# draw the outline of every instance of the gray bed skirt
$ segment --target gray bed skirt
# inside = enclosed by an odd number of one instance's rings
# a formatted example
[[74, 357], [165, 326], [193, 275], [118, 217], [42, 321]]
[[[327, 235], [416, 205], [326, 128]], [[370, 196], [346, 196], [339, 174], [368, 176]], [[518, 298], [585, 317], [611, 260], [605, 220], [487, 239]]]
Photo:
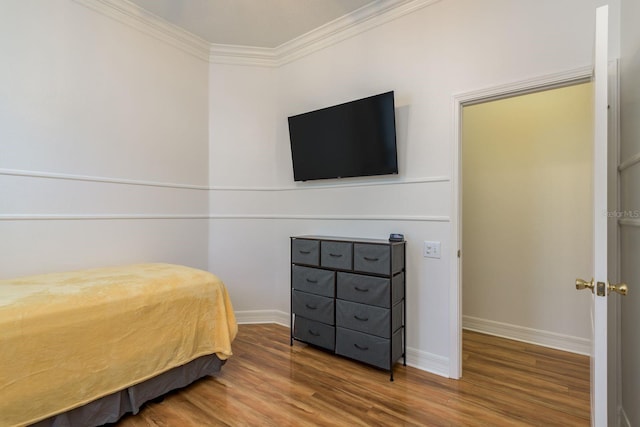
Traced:
[[224, 362], [215, 355], [208, 355], [196, 359], [184, 365], [177, 367], [148, 380], [69, 411], [46, 419], [31, 425], [35, 427], [79, 427], [100, 426], [104, 424], [115, 422], [128, 413], [137, 414], [142, 406], [147, 402], [157, 398], [173, 390], [187, 386], [199, 378], [219, 372]]

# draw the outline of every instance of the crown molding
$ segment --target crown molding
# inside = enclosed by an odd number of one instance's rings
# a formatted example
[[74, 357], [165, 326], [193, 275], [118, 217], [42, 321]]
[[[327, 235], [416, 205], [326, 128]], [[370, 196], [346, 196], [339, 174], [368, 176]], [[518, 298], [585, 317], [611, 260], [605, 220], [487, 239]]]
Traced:
[[210, 43], [191, 33], [177, 26], [172, 24], [136, 5], [126, 0], [72, 0], [75, 2], [136, 29], [144, 33], [169, 44], [185, 52], [205, 61], [209, 61]]
[[274, 49], [275, 62], [278, 66], [283, 65], [369, 30], [376, 27], [433, 4], [442, 0], [380, 0], [368, 4], [354, 11], [283, 44]]
[[317, 28], [275, 48], [269, 48], [209, 43], [203, 39], [151, 13], [127, 0], [72, 0], [77, 3], [132, 27], [146, 34], [180, 49], [200, 59], [214, 63], [266, 67], [278, 67], [388, 22], [438, 2], [442, 0], [381, 0], [373, 2]]
[[279, 67], [361, 33], [438, 2], [442, 0], [380, 0], [369, 4], [337, 19], [321, 26], [275, 48], [258, 48], [243, 46], [211, 44], [210, 55], [210, 62], [228, 64], [270, 67]]
[[278, 67], [279, 65], [274, 48], [267, 48], [246, 46], [219, 44], [210, 44], [209, 53], [209, 63], [253, 66], [268, 67]]
[[279, 67], [344, 40], [410, 13], [438, 2], [442, 0], [380, 0], [364, 6], [348, 14], [336, 19], [275, 48], [259, 48], [243, 46], [211, 44], [210, 55], [210, 62], [228, 64], [270, 67]]

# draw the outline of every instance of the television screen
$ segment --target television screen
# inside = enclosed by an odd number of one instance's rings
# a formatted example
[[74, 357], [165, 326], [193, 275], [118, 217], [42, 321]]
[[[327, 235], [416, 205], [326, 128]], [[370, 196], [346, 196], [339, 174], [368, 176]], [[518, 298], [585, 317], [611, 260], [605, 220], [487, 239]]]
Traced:
[[395, 123], [394, 91], [377, 95], [293, 116], [288, 118], [294, 177], [295, 181], [393, 174], [398, 174]]

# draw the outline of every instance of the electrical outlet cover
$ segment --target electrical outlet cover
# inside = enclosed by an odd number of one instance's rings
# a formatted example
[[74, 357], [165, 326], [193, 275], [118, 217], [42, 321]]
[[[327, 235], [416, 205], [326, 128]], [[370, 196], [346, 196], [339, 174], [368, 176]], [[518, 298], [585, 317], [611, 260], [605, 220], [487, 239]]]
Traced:
[[423, 252], [423, 256], [429, 258], [440, 258], [441, 254], [441, 246], [440, 242], [432, 241], [425, 241], [424, 244]]

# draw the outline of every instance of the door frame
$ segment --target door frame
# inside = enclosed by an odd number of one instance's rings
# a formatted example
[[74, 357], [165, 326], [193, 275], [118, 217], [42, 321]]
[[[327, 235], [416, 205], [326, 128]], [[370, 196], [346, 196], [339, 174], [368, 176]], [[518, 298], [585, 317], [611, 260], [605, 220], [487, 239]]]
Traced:
[[[592, 80], [593, 70], [590, 66], [565, 72], [457, 94], [453, 96], [453, 102], [452, 187], [451, 247], [450, 254], [452, 260], [451, 265], [450, 301], [449, 378], [459, 379], [462, 375], [462, 264], [458, 252], [462, 247], [462, 172], [461, 168], [462, 124], [462, 111], [465, 106], [588, 82]], [[608, 129], [609, 153], [608, 205], [610, 210], [619, 210], [620, 190], [619, 152], [620, 138], [619, 93], [620, 82], [619, 61], [609, 61], [608, 68], [609, 125]], [[613, 353], [609, 359], [609, 407], [614, 410], [609, 419], [617, 423], [620, 418], [621, 404], [621, 375], [620, 298], [609, 299], [609, 323], [614, 333], [609, 339], [609, 351]], [[610, 279], [619, 281], [620, 264], [619, 249], [619, 225], [609, 223], [609, 258], [608, 267]]]
[[452, 101], [453, 108], [452, 180], [451, 221], [451, 244], [450, 254], [452, 261], [450, 274], [451, 280], [449, 296], [450, 303], [449, 308], [450, 317], [449, 324], [449, 378], [459, 379], [462, 375], [462, 264], [459, 255], [462, 248], [462, 172], [461, 168], [462, 124], [462, 111], [464, 106], [471, 105], [573, 85], [591, 81], [593, 72], [591, 67], [584, 67], [565, 72], [537, 77], [521, 81], [455, 94]]

